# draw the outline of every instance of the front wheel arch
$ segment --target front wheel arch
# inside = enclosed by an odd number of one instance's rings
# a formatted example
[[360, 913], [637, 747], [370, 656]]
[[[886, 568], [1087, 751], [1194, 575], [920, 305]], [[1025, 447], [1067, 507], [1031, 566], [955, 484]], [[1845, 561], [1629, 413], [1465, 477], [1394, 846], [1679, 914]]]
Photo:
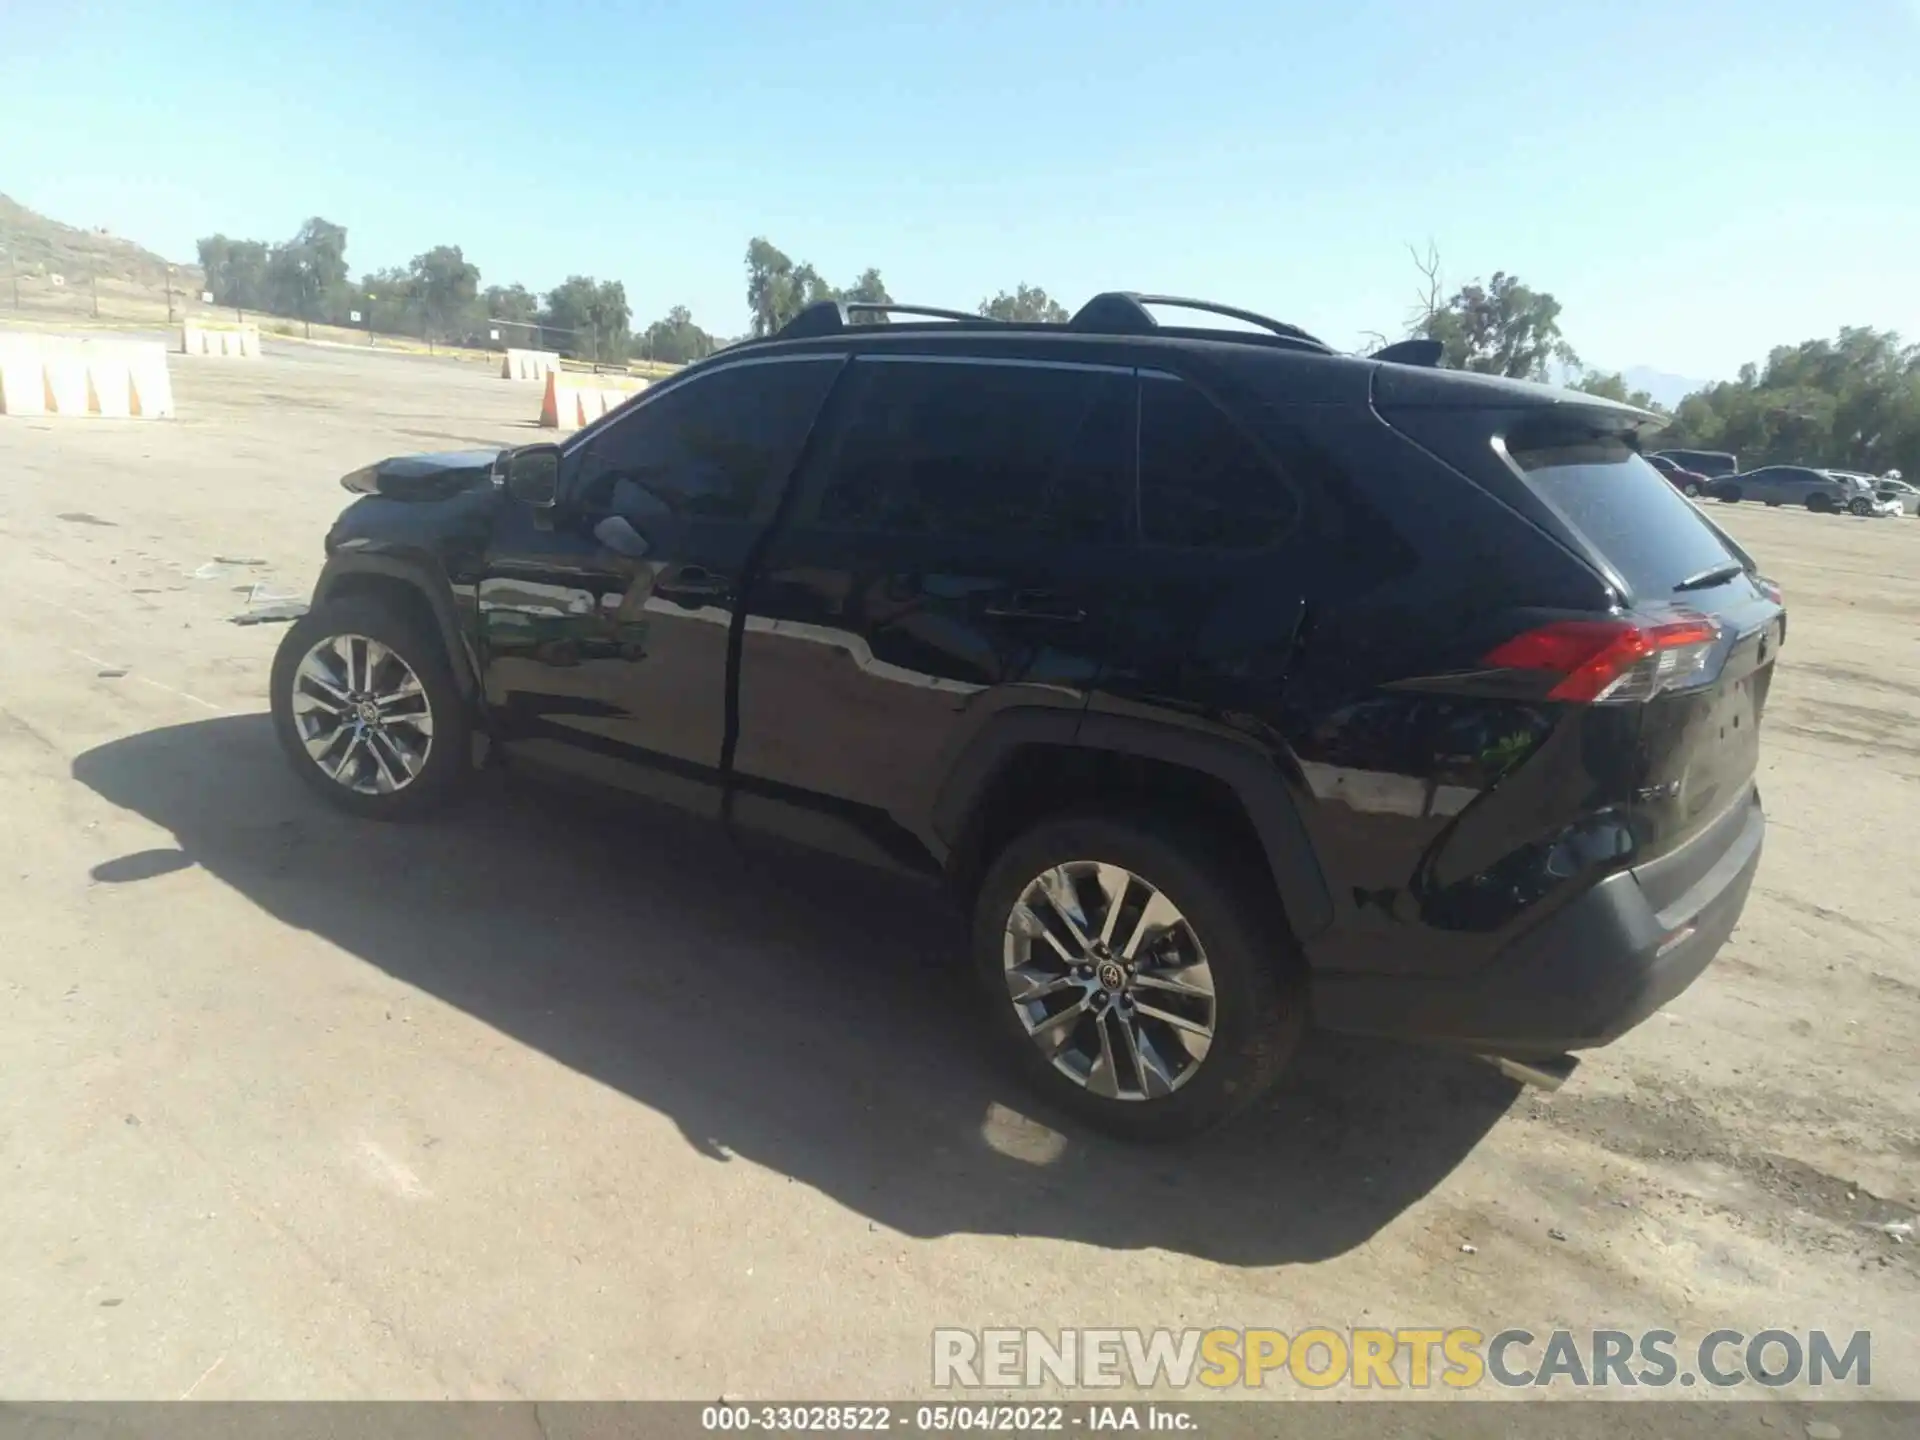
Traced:
[[373, 553], [337, 553], [328, 563], [314, 589], [313, 607], [357, 597], [375, 598], [426, 631], [439, 635], [449, 667], [462, 693], [471, 703], [480, 692], [475, 658], [458, 621], [449, 584], [436, 565], [398, 556]]

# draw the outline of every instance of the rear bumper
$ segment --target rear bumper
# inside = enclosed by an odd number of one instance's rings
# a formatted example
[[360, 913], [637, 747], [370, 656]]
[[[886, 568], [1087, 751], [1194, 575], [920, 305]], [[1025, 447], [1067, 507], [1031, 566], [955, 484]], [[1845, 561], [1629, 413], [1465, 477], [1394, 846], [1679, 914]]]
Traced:
[[[1756, 793], [1742, 807], [1683, 848], [1648, 865], [1614, 874], [1514, 942], [1475, 973], [1449, 980], [1393, 975], [1320, 975], [1312, 982], [1316, 1019], [1323, 1028], [1349, 1033], [1432, 1041], [1515, 1058], [1547, 1057], [1609, 1043], [1673, 999], [1698, 977], [1729, 937], [1744, 907], [1761, 856], [1766, 822]], [[1659, 911], [1650, 895], [1674, 895]]]

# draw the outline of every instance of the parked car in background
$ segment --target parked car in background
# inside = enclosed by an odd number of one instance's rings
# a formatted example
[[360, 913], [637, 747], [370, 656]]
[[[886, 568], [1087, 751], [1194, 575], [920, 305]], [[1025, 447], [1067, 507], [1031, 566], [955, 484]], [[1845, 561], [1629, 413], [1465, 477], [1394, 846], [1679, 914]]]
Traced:
[[1738, 457], [1732, 453], [1682, 449], [1667, 449], [1655, 453], [1649, 460], [1663, 458], [1680, 467], [1710, 478], [1728, 477], [1739, 473]]
[[1687, 469], [1661, 454], [1646, 456], [1649, 464], [1676, 488], [1689, 497], [1699, 497], [1707, 493], [1712, 485], [1710, 479], [1699, 472]]
[[1728, 503], [1754, 499], [1770, 506], [1799, 505], [1817, 512], [1849, 512], [1866, 516], [1874, 512], [1875, 498], [1871, 486], [1862, 480], [1834, 472], [1803, 466], [1768, 466], [1716, 480], [1708, 493]]
[[1898, 504], [1904, 514], [1920, 514], [1920, 489], [1896, 476], [1887, 476], [1871, 482], [1878, 499]]

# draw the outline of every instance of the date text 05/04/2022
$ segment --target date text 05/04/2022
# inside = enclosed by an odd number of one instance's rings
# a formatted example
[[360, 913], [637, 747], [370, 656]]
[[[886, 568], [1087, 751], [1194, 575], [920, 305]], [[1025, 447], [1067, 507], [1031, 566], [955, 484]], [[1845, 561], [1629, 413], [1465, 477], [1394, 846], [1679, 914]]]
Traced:
[[1192, 1433], [1199, 1427], [1188, 1409], [1160, 1404], [930, 1404], [911, 1407], [882, 1404], [796, 1405], [736, 1403], [704, 1406], [701, 1413], [702, 1430], [713, 1432], [898, 1432], [919, 1434], [1155, 1431], [1165, 1433]]

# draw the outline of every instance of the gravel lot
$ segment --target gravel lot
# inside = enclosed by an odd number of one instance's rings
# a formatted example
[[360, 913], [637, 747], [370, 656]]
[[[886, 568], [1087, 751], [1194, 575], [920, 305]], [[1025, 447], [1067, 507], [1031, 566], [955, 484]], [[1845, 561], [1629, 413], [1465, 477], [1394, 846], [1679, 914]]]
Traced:
[[1920, 1248], [1880, 1232], [1920, 1203], [1920, 523], [1714, 506], [1786, 589], [1793, 625], [1769, 705], [1761, 771], [1773, 831], [1746, 920], [1705, 980], [1543, 1099], [1472, 1062], [1394, 1047], [1318, 1042], [1269, 1110], [1186, 1151], [1136, 1151], [1052, 1130], [986, 1061], [946, 946], [911, 899], [826, 863], [745, 858], [676, 816], [618, 812], [509, 782], [427, 828], [361, 827], [323, 811], [282, 768], [263, 712], [276, 626], [233, 626], [254, 585], [307, 593], [344, 471], [388, 453], [531, 440], [539, 393], [462, 364], [283, 345], [258, 363], [175, 357], [176, 422], [0, 421], [0, 865], [0, 1170], [0, 1395], [16, 1398], [915, 1396], [928, 1393], [934, 1325], [1433, 1325], [1875, 1330], [1874, 1395], [1920, 1399]]

